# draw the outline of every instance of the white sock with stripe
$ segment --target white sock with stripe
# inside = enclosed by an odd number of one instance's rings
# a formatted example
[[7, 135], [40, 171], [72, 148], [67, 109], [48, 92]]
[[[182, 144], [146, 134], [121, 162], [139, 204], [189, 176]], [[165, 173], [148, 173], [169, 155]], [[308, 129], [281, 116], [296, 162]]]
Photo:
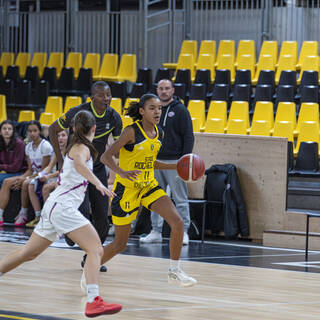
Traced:
[[99, 296], [99, 286], [96, 284], [87, 284], [87, 292], [88, 302], [91, 303], [92, 303], [97, 296]]

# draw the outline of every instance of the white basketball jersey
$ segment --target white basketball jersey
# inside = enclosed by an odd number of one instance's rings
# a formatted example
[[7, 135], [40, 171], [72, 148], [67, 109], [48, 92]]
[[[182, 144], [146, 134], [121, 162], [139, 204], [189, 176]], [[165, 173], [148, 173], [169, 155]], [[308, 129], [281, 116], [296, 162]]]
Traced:
[[33, 147], [33, 142], [31, 142], [27, 144], [25, 152], [27, 156], [28, 156], [32, 167], [33, 173], [40, 172], [42, 164], [42, 160], [44, 156], [52, 156], [53, 154], [53, 149], [51, 145], [47, 140], [43, 139], [42, 140], [35, 150]]
[[[68, 203], [72, 202], [72, 206], [76, 209], [80, 206], [84, 199], [85, 193], [87, 188], [88, 182], [75, 168], [73, 159], [66, 155], [65, 157], [63, 166], [60, 175], [58, 179], [58, 186], [50, 195], [48, 199], [50, 201], [61, 203]], [[93, 161], [91, 157], [86, 163], [86, 165], [91, 171], [93, 167]]]

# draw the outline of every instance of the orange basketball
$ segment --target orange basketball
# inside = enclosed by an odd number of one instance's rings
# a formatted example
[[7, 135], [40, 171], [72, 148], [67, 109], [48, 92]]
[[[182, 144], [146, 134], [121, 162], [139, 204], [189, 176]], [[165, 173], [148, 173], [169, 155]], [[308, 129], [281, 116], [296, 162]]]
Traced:
[[177, 163], [177, 170], [179, 177], [183, 180], [187, 182], [194, 182], [201, 178], [203, 175], [205, 171], [205, 166], [204, 162], [198, 155], [194, 154], [186, 154], [179, 159]]

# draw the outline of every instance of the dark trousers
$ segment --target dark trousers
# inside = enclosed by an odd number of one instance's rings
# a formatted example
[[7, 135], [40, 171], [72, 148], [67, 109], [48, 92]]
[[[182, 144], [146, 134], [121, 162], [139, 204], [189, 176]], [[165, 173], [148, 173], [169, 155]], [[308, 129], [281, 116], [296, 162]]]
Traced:
[[[90, 220], [98, 233], [102, 244], [103, 244], [108, 235], [109, 228], [108, 217], [107, 219], [108, 211], [108, 197], [103, 195], [97, 190], [95, 186], [89, 183], [85, 198], [79, 209], [82, 214]], [[93, 172], [104, 185], [108, 188], [108, 179], [106, 171], [104, 166], [99, 166], [98, 168], [94, 168]], [[90, 214], [90, 203], [91, 205], [91, 217]]]

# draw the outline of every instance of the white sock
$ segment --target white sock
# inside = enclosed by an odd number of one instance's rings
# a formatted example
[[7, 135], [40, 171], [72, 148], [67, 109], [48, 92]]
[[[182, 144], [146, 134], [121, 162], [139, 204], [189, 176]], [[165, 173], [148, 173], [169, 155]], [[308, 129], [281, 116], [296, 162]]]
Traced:
[[179, 269], [180, 265], [180, 260], [174, 260], [170, 259], [170, 265], [169, 270], [173, 271], [177, 271]]
[[0, 209], [0, 220], [3, 220], [3, 215], [4, 209]]
[[35, 211], [35, 215], [36, 217], [40, 217], [41, 213], [41, 211]]
[[20, 211], [23, 215], [27, 215], [28, 208], [25, 208], [21, 207]]
[[99, 286], [96, 284], [87, 284], [87, 292], [88, 302], [91, 303], [94, 301], [95, 297], [99, 296]]

